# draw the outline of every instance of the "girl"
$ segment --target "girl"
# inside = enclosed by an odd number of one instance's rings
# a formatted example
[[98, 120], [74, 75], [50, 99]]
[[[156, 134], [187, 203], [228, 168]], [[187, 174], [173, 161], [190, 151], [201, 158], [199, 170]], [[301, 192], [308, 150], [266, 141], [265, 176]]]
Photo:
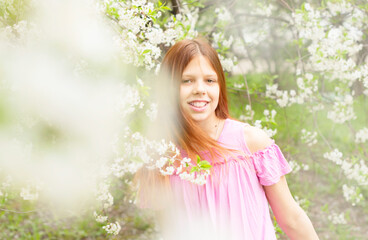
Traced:
[[291, 169], [279, 148], [262, 130], [230, 118], [228, 108], [224, 73], [216, 51], [205, 40], [182, 40], [169, 49], [162, 63], [162, 68], [169, 77], [170, 82], [168, 86], [175, 86], [172, 90], [176, 96], [178, 118], [173, 126], [174, 139], [180, 148], [182, 157], [189, 157], [194, 160], [196, 155], [210, 162], [212, 166], [211, 173], [204, 185], [200, 186], [183, 180], [176, 174], [169, 177], [173, 205], [164, 208], [173, 210], [169, 214], [165, 214], [164, 228], [174, 231], [165, 231], [167, 239], [243, 239], [256, 240], [260, 239], [269, 240], [276, 239], [274, 227], [270, 215], [269, 209], [270, 205], [278, 223], [290, 239], [319, 239], [308, 217], [294, 200], [290, 192], [284, 175], [289, 173]]

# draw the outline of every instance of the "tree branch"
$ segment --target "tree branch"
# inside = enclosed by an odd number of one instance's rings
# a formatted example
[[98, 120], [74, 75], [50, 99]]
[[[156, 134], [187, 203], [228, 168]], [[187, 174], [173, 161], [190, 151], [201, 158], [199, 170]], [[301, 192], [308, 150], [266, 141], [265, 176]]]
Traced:
[[293, 12], [295, 11], [290, 7], [290, 5], [284, 0], [279, 0], [280, 4], [287, 8], [289, 10]]
[[37, 212], [37, 210], [25, 211], [26, 212], [12, 210], [0, 208], [0, 211], [2, 211], [16, 213], [24, 214], [29, 213]]
[[172, 8], [173, 8], [171, 12], [172, 12], [173, 15], [178, 15], [176, 14], [180, 13], [180, 5], [179, 0], [171, 0]]

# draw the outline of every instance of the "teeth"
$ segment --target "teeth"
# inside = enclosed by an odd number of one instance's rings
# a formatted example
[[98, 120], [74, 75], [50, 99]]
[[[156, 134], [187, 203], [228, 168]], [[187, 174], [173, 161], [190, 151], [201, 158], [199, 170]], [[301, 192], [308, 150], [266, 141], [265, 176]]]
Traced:
[[199, 107], [203, 107], [208, 103], [206, 102], [192, 102], [190, 103], [192, 106]]

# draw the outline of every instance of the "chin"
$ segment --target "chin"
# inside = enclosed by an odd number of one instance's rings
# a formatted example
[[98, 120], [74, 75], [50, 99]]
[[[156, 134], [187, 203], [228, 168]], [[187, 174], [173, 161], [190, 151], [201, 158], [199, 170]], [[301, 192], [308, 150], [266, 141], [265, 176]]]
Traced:
[[205, 121], [210, 117], [206, 116], [196, 116], [190, 115], [191, 119], [196, 122], [200, 122]]

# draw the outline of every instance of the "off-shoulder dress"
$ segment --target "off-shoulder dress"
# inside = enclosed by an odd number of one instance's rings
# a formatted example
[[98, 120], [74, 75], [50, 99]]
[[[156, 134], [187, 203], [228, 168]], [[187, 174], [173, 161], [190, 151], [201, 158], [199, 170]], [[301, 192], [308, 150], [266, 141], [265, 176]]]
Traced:
[[[172, 219], [173, 239], [224, 239], [271, 240], [276, 239], [274, 226], [271, 218], [267, 199], [262, 185], [267, 186], [277, 183], [283, 175], [289, 173], [291, 169], [278, 146], [274, 143], [264, 149], [252, 154], [246, 144], [244, 134], [245, 123], [230, 119], [226, 119], [221, 133], [218, 142], [227, 148], [232, 149], [234, 153], [225, 160], [221, 158], [213, 167], [212, 173], [205, 184], [201, 186], [183, 180], [175, 174], [169, 178], [174, 195], [177, 209]], [[185, 157], [185, 153], [181, 154]]]

